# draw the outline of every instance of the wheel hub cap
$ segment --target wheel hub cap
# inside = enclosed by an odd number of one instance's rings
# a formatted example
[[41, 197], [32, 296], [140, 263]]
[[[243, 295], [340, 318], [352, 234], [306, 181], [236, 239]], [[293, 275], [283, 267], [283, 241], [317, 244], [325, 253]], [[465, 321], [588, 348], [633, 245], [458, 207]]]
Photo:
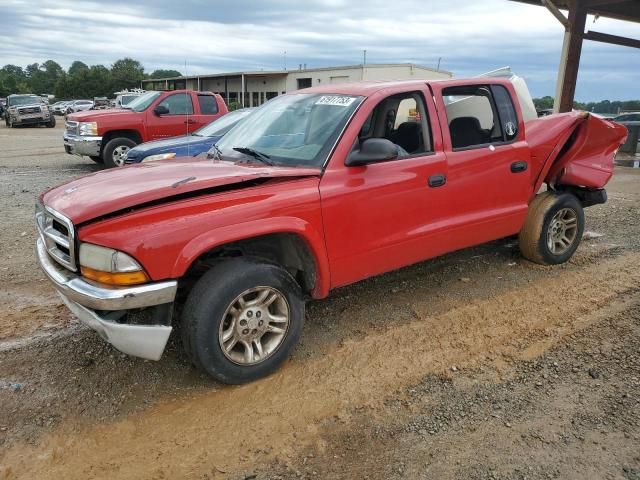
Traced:
[[567, 252], [574, 245], [577, 235], [578, 228], [577, 215], [573, 209], [569, 208], [565, 208], [560, 210], [555, 214], [550, 223], [547, 234], [547, 245], [552, 254], [561, 255]]
[[275, 288], [269, 287], [257, 287], [245, 291], [236, 298], [228, 307], [220, 327], [218, 340], [223, 353], [228, 359], [237, 364], [244, 365], [251, 365], [259, 363], [265, 360], [277, 350], [285, 339], [289, 324], [290, 316], [289, 306], [285, 296]]
[[120, 166], [124, 165], [125, 160], [128, 152], [130, 148], [126, 146], [119, 146], [119, 147], [114, 148], [112, 157], [114, 162], [116, 165]]

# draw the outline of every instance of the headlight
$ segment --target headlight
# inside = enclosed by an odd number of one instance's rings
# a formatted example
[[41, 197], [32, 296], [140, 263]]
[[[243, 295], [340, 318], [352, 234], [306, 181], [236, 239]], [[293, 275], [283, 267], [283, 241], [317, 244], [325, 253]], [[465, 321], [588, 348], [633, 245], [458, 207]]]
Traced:
[[112, 249], [88, 243], [81, 243], [79, 257], [82, 274], [85, 278], [106, 284], [115, 285], [133, 285], [148, 282], [149, 278], [143, 268], [130, 256], [122, 252]]
[[155, 161], [159, 160], [170, 159], [176, 156], [176, 153], [172, 152], [169, 153], [159, 154], [148, 156], [144, 158], [143, 158], [142, 162], [146, 162]]
[[86, 135], [97, 136], [98, 134], [97, 122], [80, 122], [79, 125], [79, 134], [82, 135]]

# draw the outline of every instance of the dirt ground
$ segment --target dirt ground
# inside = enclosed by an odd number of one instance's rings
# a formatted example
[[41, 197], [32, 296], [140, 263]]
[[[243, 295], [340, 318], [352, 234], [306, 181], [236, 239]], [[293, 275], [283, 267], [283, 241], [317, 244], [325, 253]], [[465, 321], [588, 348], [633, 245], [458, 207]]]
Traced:
[[620, 167], [609, 187], [610, 202], [586, 210], [587, 234], [573, 260], [559, 267], [539, 267], [520, 258], [515, 239], [506, 239], [449, 255], [334, 291], [329, 299], [309, 303], [303, 339], [284, 368], [269, 378], [241, 387], [222, 386], [197, 373], [183, 359], [175, 338], [160, 362], [150, 362], [122, 355], [76, 321], [63, 307], [34, 262], [33, 204], [38, 191], [97, 169], [92, 161], [63, 154], [61, 121], [57, 128], [8, 129], [0, 125], [0, 194], [4, 227], [0, 232], [0, 479], [299, 479], [611, 479], [640, 480], [640, 218], [640, 170]]

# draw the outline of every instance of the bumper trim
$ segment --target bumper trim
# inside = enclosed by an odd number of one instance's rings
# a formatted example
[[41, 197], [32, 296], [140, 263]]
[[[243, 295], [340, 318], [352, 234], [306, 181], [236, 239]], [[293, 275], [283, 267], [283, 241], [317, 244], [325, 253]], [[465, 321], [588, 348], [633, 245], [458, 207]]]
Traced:
[[85, 324], [94, 330], [106, 341], [123, 353], [155, 361], [160, 360], [173, 327], [161, 325], [142, 325], [120, 324], [102, 317], [95, 312], [69, 299], [59, 292], [63, 301], [72, 312]]
[[101, 147], [102, 140], [102, 136], [89, 136], [71, 135], [66, 132], [63, 135], [63, 142], [68, 153], [81, 156], [99, 156]]
[[87, 308], [110, 311], [142, 308], [174, 302], [177, 290], [177, 282], [173, 280], [152, 283], [128, 287], [116, 287], [100, 286], [88, 282], [78, 275], [56, 264], [49, 256], [41, 238], [38, 238], [36, 242], [37, 257], [41, 268], [57, 290], [70, 300]]

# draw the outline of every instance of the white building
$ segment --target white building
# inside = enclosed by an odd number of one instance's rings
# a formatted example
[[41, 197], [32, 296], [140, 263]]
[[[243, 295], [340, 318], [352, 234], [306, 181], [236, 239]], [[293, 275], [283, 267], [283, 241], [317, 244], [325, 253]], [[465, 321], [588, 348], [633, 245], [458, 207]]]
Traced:
[[257, 106], [278, 95], [304, 88], [322, 85], [367, 80], [371, 81], [382, 80], [420, 80], [447, 79], [453, 76], [451, 72], [433, 69], [413, 64], [368, 64], [360, 65], [318, 68], [305, 68], [301, 66], [298, 70], [268, 71], [251, 71], [177, 77], [172, 78], [143, 80], [142, 87], [148, 90], [159, 90], [190, 89], [220, 93], [228, 103], [237, 102], [246, 107]]

